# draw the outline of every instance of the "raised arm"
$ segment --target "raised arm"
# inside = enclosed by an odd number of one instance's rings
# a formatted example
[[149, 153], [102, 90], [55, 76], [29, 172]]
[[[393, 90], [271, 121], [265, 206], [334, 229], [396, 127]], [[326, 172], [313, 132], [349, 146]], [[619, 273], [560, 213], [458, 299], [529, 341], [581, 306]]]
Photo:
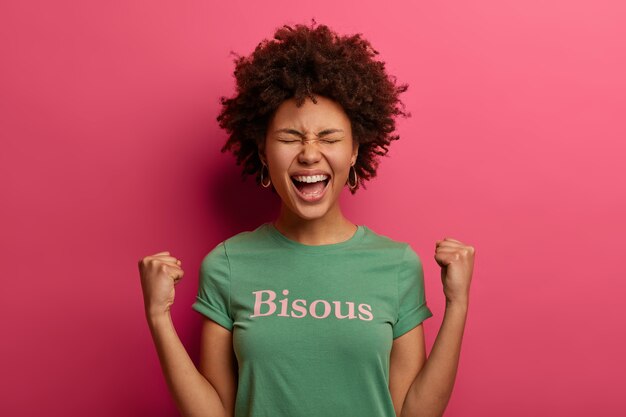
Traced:
[[[167, 252], [162, 252], [142, 258], [138, 263], [144, 300], [145, 314], [168, 388], [180, 412], [183, 417], [232, 417], [232, 405], [223, 403], [217, 390], [204, 375], [199, 372], [176, 333], [171, 317], [170, 308], [174, 301], [175, 292], [174, 287], [183, 277], [184, 272], [180, 266], [181, 262]], [[224, 345], [224, 334], [219, 332], [222, 336], [220, 345]]]
[[155, 317], [148, 317], [148, 322], [158, 355], [162, 370], [170, 392], [182, 417], [233, 417], [232, 405], [224, 405], [217, 390], [202, 373], [200, 373], [191, 359], [179, 338], [172, 323], [171, 316], [168, 314]]
[[430, 354], [409, 388], [401, 410], [400, 417], [441, 417], [447, 406], [453, 389], [457, 371], [469, 303], [469, 291], [473, 270], [475, 249], [457, 240], [447, 238], [437, 242], [435, 259], [441, 268], [441, 276], [446, 302], [446, 308], [442, 324]]

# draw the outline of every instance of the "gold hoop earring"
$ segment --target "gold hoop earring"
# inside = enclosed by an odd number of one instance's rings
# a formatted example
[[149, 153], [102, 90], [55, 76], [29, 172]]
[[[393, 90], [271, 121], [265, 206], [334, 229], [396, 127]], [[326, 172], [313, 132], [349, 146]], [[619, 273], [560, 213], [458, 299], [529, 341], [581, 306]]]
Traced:
[[[263, 165], [261, 169], [261, 184], [264, 188], [268, 188], [271, 184], [271, 178], [269, 178], [269, 169], [268, 169], [266, 164], [264, 162]], [[268, 172], [268, 177], [269, 181], [266, 186], [265, 184], [264, 181], [263, 169], [266, 168]]]
[[354, 185], [350, 184], [350, 175], [349, 175], [348, 180], [348, 184], [350, 189], [354, 189], [357, 187], [358, 183], [358, 177], [356, 171], [356, 170], [352, 164], [350, 173], [353, 172], [354, 172]]

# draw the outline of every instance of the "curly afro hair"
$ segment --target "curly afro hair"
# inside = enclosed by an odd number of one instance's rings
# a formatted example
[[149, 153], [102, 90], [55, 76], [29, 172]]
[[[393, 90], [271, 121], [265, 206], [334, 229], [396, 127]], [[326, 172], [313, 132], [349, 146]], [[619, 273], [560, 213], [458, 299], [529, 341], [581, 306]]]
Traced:
[[[410, 117], [398, 96], [409, 88], [407, 84], [395, 85], [396, 78], [385, 73], [385, 63], [374, 59], [378, 52], [359, 34], [348, 36], [340, 36], [324, 25], [315, 26], [316, 22], [312, 19], [311, 27], [299, 23], [293, 27], [285, 25], [277, 29], [272, 40], [262, 40], [248, 58], [236, 54], [234, 75], [236, 79], [237, 92], [233, 98], [221, 97], [222, 110], [217, 118], [220, 126], [228, 132], [229, 137], [221, 152], [232, 151], [236, 157], [237, 165], [243, 165], [242, 177], [256, 174], [256, 183], [260, 184], [262, 163], [257, 151], [264, 146], [267, 128], [275, 111], [284, 100], [294, 98], [299, 108], [309, 96], [315, 104], [315, 95], [320, 95], [333, 100], [342, 106], [351, 123], [353, 139], [359, 142], [359, 153], [354, 167], [360, 179], [359, 184], [376, 176], [378, 157], [386, 155], [391, 141], [399, 139], [399, 135], [393, 135], [395, 128], [395, 115]], [[353, 195], [358, 186], [350, 190]]]

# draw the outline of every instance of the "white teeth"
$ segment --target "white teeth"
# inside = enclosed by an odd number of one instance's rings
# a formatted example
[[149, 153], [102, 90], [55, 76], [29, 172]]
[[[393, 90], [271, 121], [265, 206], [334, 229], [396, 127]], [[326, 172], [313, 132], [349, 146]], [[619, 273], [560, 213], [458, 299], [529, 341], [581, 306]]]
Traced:
[[293, 177], [296, 181], [301, 182], [312, 183], [326, 180], [328, 177], [328, 175], [314, 175], [312, 176], [293, 176]]

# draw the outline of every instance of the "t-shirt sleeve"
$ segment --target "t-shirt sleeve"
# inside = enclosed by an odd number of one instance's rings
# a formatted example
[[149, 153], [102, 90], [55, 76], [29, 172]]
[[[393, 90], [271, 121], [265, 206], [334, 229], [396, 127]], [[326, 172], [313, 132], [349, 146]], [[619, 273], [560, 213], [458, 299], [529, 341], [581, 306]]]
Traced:
[[221, 242], [202, 259], [199, 271], [199, 284], [196, 299], [192, 306], [192, 308], [232, 332], [233, 324], [232, 315], [230, 309], [230, 267], [228, 258], [226, 252], [224, 242]]
[[423, 267], [420, 258], [411, 247], [407, 244], [401, 264], [399, 267], [397, 283], [398, 289], [398, 314], [397, 319], [393, 327], [393, 339], [397, 338], [415, 327], [425, 320], [433, 315], [426, 303], [425, 295]]

